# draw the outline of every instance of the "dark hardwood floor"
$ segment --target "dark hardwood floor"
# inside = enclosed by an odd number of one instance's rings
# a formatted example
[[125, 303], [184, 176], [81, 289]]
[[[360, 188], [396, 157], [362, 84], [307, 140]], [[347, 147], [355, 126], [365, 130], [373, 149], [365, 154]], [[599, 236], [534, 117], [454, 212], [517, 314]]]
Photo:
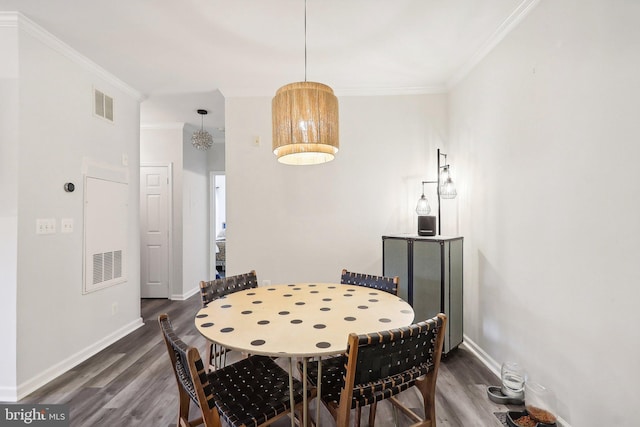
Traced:
[[[142, 301], [142, 313], [145, 325], [25, 398], [19, 403], [68, 404], [70, 408], [71, 427], [129, 426], [156, 427], [176, 426], [177, 417], [177, 395], [175, 379], [170, 368], [166, 351], [157, 322], [157, 316], [161, 313], [169, 314], [177, 333], [186, 343], [197, 346], [204, 355], [205, 341], [196, 330], [194, 324], [194, 315], [200, 306], [199, 294], [184, 301], [171, 301], [164, 299], [147, 299]], [[486, 397], [486, 386], [499, 384], [499, 380], [467, 350], [463, 346], [443, 358], [438, 376], [437, 395], [437, 425], [441, 427], [502, 426], [493, 412], [505, 412], [508, 407], [493, 403]], [[394, 426], [394, 412], [388, 402], [381, 402], [378, 406], [376, 426]], [[418, 391], [409, 389], [400, 395], [401, 400], [413, 408], [421, 408]], [[321, 413], [321, 426], [336, 425], [323, 407]], [[398, 412], [397, 425], [401, 427], [410, 425], [409, 421]], [[285, 419], [273, 424], [274, 427], [285, 427], [291, 424]], [[315, 414], [315, 401], [311, 403], [310, 413]], [[196, 417], [197, 409], [192, 404], [192, 416]], [[363, 426], [366, 421], [367, 409], [363, 413]]]

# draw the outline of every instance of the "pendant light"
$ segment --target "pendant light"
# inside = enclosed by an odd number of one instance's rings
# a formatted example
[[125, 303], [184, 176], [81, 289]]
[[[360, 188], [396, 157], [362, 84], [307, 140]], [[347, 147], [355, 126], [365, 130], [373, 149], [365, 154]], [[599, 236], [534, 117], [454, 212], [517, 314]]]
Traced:
[[213, 141], [212, 135], [206, 131], [203, 127], [203, 121], [204, 115], [208, 115], [208, 111], [203, 109], [198, 109], [197, 113], [201, 115], [201, 129], [194, 132], [192, 136], [192, 145], [200, 150], [205, 150], [209, 149], [212, 145]]
[[278, 89], [272, 101], [272, 115], [273, 135], [272, 148], [279, 162], [291, 165], [307, 165], [324, 163], [333, 160], [339, 148], [339, 132], [338, 101], [331, 88], [325, 84], [307, 81], [307, 10], [305, 1], [305, 78], [304, 82], [297, 82], [288, 84]]

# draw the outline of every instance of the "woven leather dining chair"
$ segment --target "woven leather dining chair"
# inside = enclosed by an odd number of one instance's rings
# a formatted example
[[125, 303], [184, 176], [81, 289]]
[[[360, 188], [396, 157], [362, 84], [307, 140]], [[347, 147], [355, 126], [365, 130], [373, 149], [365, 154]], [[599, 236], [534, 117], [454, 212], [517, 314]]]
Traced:
[[398, 295], [399, 276], [389, 277], [372, 275], [352, 272], [343, 269], [341, 275], [341, 284], [351, 284], [359, 286], [363, 286], [385, 291], [395, 295]]
[[[200, 289], [202, 305], [204, 307], [212, 301], [234, 292], [257, 287], [258, 285], [255, 269], [247, 273], [230, 276], [223, 278], [210, 281], [200, 281]], [[206, 359], [209, 366], [215, 369], [226, 365], [226, 355], [229, 350], [215, 343], [208, 343], [206, 354]]]
[[[322, 373], [321, 400], [335, 419], [338, 426], [345, 427], [349, 426], [352, 409], [356, 409], [355, 426], [360, 426], [360, 408], [371, 404], [369, 415], [369, 426], [373, 427], [375, 421], [376, 403], [386, 398], [414, 422], [413, 426], [436, 427], [435, 400], [436, 382], [441, 356], [447, 319], [445, 315], [441, 313], [431, 319], [401, 328], [359, 335], [353, 333], [349, 335], [347, 352], [343, 356], [322, 359]], [[424, 418], [404, 405], [394, 396], [413, 386], [417, 387], [423, 398]], [[318, 361], [310, 363], [308, 369], [308, 379], [313, 386], [318, 384]]]
[[[167, 314], [161, 314], [158, 319], [177, 383], [179, 395], [179, 405], [178, 426], [183, 427], [202, 425], [206, 427], [222, 427], [221, 418], [229, 425], [235, 427], [254, 427], [265, 426], [290, 413], [289, 374], [268, 357], [262, 356], [251, 356], [214, 371], [207, 372], [197, 349], [186, 345], [175, 333]], [[294, 377], [293, 382], [295, 409], [301, 410], [303, 399], [303, 384]], [[200, 408], [201, 418], [189, 421], [189, 409], [191, 400]]]

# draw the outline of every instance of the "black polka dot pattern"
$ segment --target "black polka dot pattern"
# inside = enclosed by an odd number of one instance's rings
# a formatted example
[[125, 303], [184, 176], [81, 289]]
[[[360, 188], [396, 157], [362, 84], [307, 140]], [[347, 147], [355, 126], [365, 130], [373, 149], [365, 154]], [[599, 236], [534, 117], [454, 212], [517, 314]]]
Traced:
[[350, 332], [361, 334], [407, 326], [413, 322], [414, 313], [410, 305], [394, 295], [360, 286], [316, 283], [299, 283], [253, 288], [229, 294], [210, 303], [196, 314], [195, 325], [205, 337], [226, 347], [269, 356], [312, 356], [336, 354], [346, 350], [347, 338]]

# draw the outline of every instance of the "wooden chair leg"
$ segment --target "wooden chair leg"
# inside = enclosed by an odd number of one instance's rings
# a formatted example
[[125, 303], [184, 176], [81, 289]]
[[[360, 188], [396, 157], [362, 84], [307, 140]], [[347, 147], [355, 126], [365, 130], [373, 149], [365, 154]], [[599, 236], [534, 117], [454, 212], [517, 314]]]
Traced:
[[353, 424], [357, 427], [359, 427], [361, 422], [361, 408], [362, 407], [358, 406], [356, 408], [356, 413], [355, 424]]
[[185, 391], [179, 391], [179, 408], [178, 427], [188, 426], [190, 425], [188, 417], [189, 417], [190, 402], [191, 402], [190, 398]]
[[371, 404], [369, 410], [369, 427], [374, 427], [375, 421], [376, 412], [377, 406], [377, 402], [375, 402]]

